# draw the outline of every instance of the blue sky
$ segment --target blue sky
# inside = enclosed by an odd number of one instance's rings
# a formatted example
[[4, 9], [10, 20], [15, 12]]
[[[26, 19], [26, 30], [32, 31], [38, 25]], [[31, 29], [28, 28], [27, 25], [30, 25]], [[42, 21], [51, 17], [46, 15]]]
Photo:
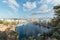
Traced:
[[0, 18], [49, 18], [53, 17], [54, 14], [53, 10], [53, 6], [60, 4], [60, 0], [56, 1], [58, 0], [0, 0]]

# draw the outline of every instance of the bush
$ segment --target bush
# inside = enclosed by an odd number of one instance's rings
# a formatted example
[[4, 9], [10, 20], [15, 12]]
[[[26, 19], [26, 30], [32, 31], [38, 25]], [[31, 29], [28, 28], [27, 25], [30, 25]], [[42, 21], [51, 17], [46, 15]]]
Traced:
[[60, 38], [60, 34], [58, 32], [54, 32], [52, 36], [52, 38], [56, 38], [59, 39]]
[[10, 22], [10, 25], [17, 25], [16, 22]]
[[3, 22], [4, 21], [0, 20], [0, 24], [3, 24]]
[[0, 40], [7, 40], [7, 36], [5, 32], [1, 32], [0, 30]]
[[10, 23], [8, 22], [3, 22], [4, 25], [8, 25]]
[[18, 40], [18, 36], [19, 37], [17, 32], [15, 31], [14, 31], [11, 30], [7, 32], [7, 40]]

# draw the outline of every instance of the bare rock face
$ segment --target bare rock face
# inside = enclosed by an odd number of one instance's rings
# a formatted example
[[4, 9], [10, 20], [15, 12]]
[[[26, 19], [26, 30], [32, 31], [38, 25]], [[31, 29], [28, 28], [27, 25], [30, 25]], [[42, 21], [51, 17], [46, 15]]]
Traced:
[[12, 26], [8, 25], [0, 24], [0, 31], [4, 32], [5, 31], [10, 30], [14, 30], [15, 32], [15, 26], [13, 24]]

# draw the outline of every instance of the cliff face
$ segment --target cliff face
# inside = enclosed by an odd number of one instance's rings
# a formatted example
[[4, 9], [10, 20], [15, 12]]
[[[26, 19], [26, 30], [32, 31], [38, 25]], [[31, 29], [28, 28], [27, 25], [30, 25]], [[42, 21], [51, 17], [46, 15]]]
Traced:
[[11, 30], [15, 31], [15, 26], [14, 25], [10, 26], [11, 25], [6, 25], [0, 24], [0, 31], [2, 31], [2, 32], [7, 30]]

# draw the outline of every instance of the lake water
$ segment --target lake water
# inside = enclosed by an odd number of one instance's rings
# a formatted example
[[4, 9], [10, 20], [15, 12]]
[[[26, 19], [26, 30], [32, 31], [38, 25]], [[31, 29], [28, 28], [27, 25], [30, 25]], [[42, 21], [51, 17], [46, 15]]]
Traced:
[[47, 29], [49, 28], [41, 26], [37, 25], [34, 25], [33, 23], [29, 23], [21, 26], [19, 26], [15, 29], [18, 31], [19, 35], [19, 39], [22, 40], [20, 39], [24, 37], [28, 38], [30, 36], [34, 36], [32, 35], [37, 36], [39, 34], [44, 34], [42, 33], [47, 32], [51, 30], [52, 29]]

